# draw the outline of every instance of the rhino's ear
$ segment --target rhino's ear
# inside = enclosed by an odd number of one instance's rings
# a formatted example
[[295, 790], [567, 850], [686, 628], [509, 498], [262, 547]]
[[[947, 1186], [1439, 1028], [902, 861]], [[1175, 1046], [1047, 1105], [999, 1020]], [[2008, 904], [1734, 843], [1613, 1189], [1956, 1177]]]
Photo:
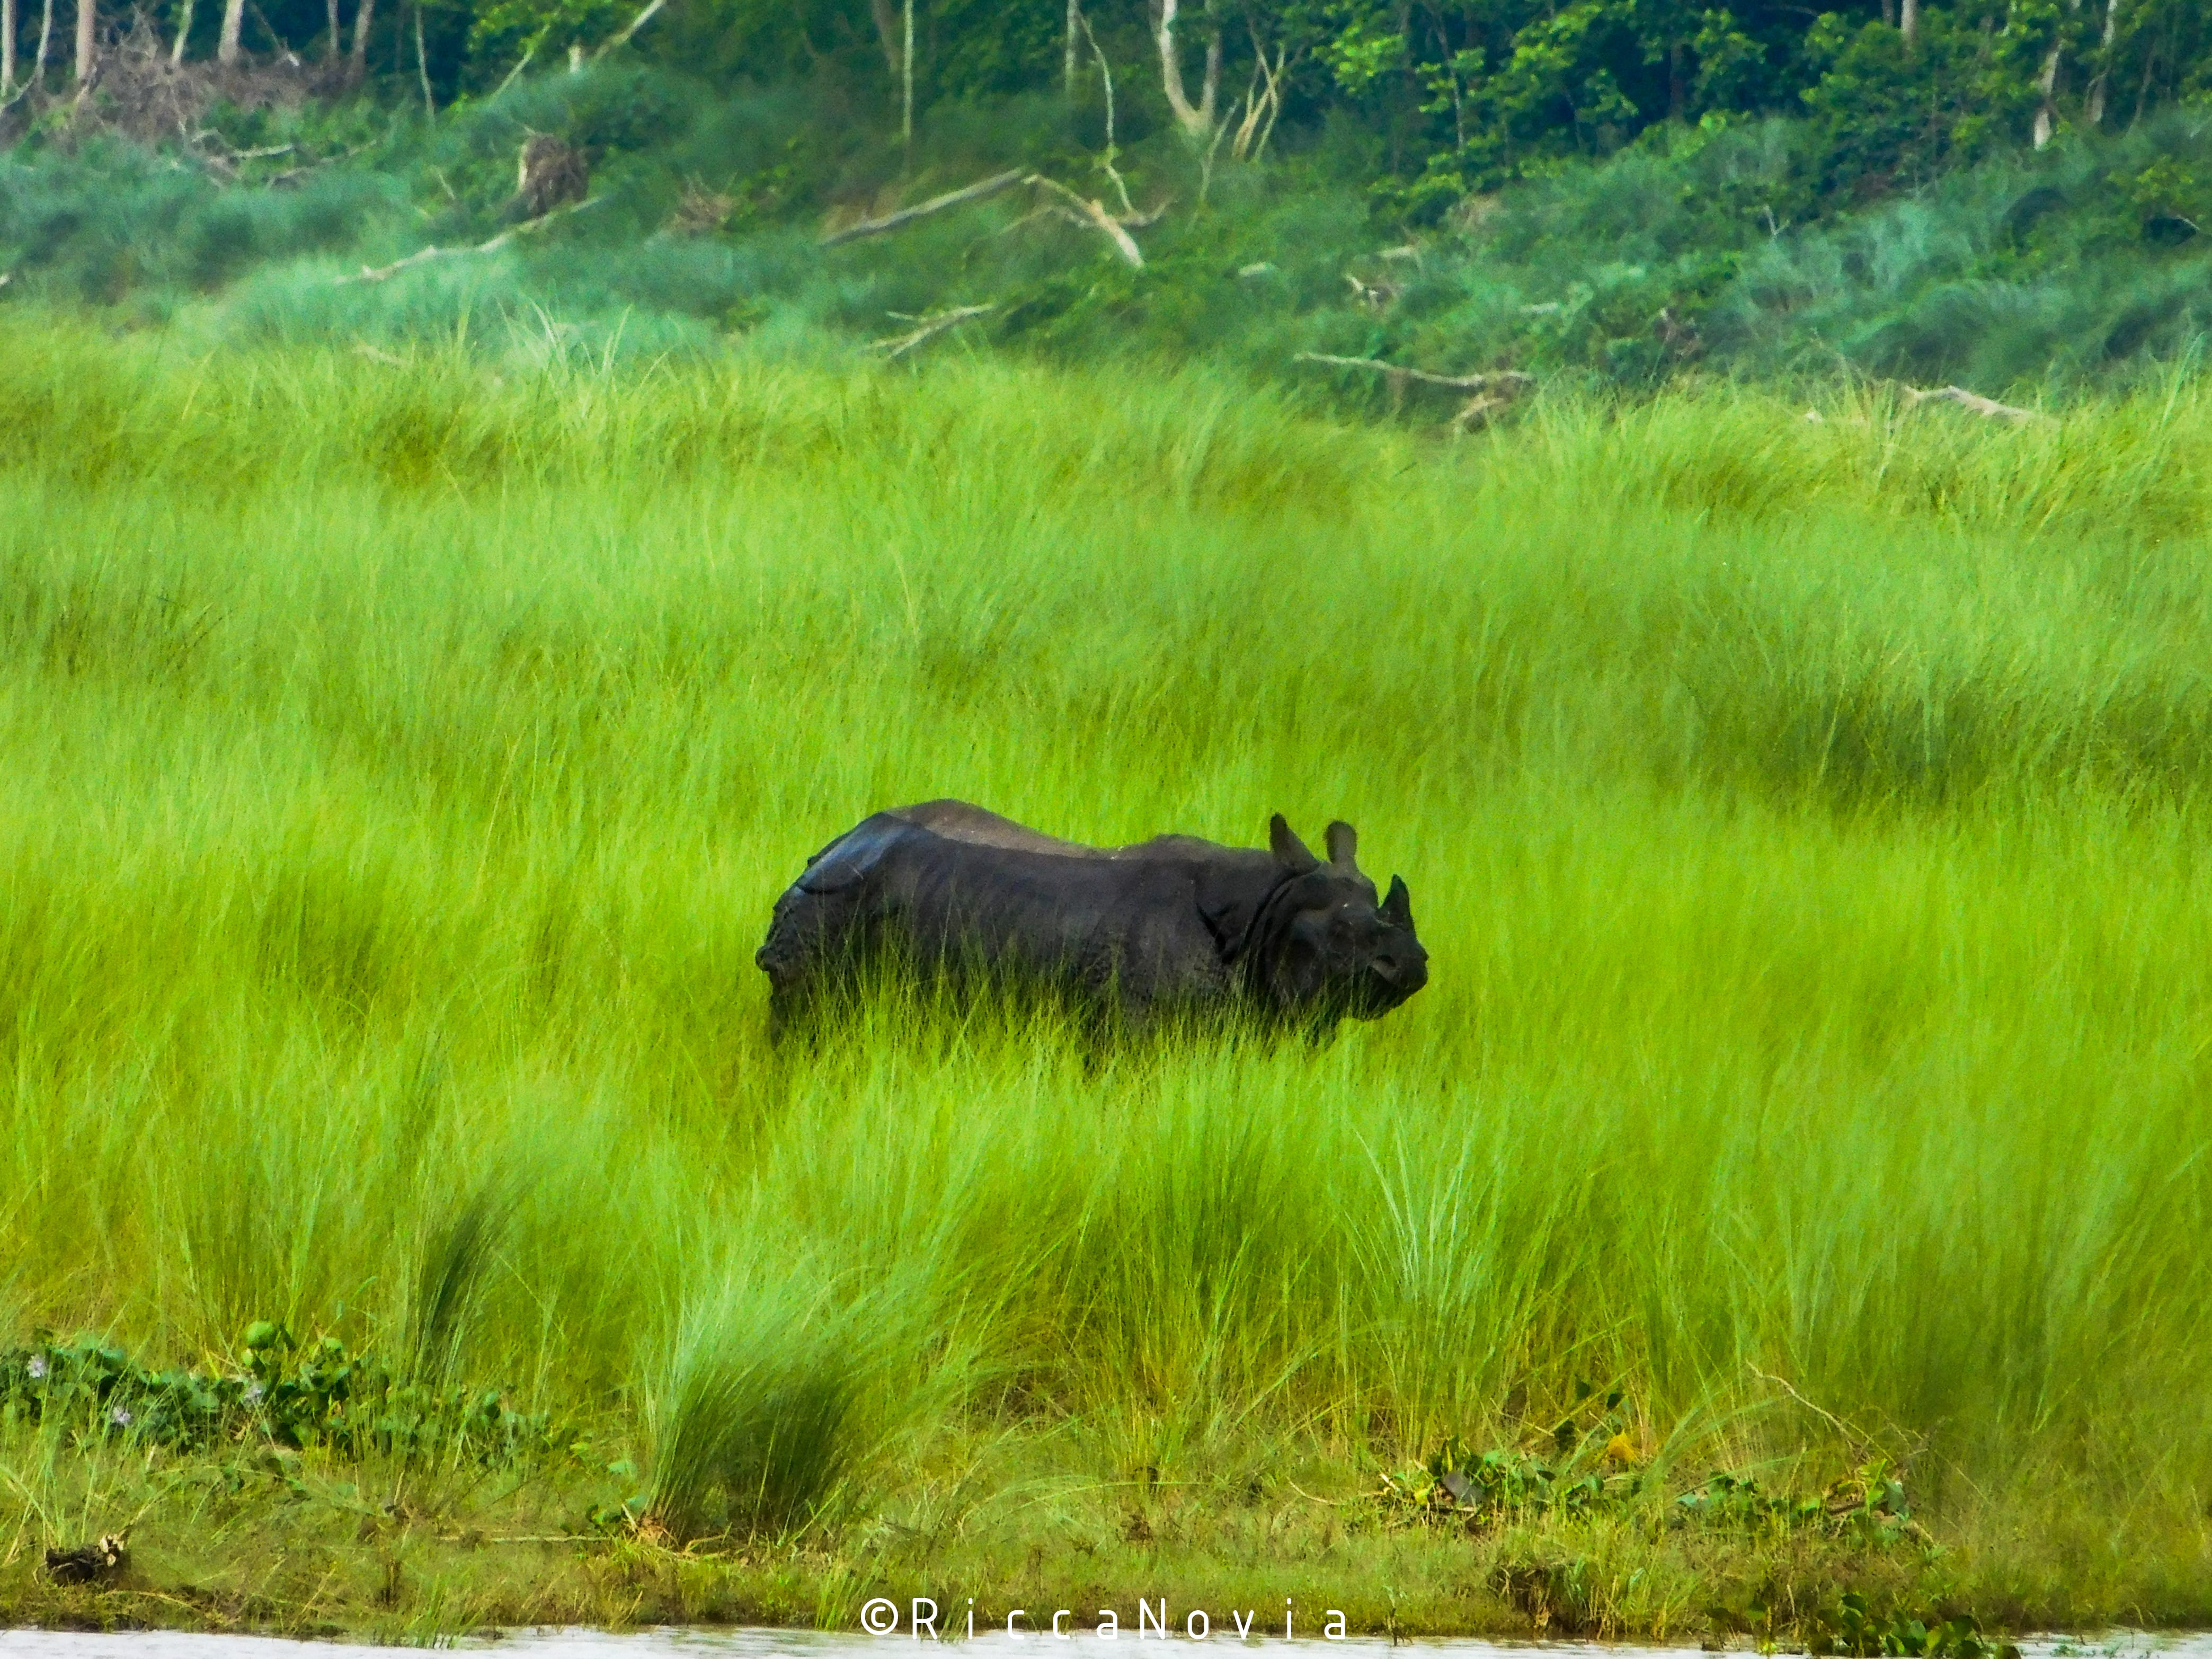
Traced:
[[1352, 826], [1341, 821], [1329, 823], [1325, 833], [1325, 842], [1331, 865], [1346, 868], [1356, 868], [1357, 834]]
[[1277, 813], [1271, 817], [1270, 834], [1271, 850], [1277, 861], [1295, 873], [1302, 874], [1319, 867], [1319, 860], [1290, 829], [1283, 815]]
[[1410, 908], [1409, 892], [1401, 877], [1394, 875], [1389, 889], [1379, 909], [1382, 918], [1395, 927], [1411, 931], [1414, 925]]

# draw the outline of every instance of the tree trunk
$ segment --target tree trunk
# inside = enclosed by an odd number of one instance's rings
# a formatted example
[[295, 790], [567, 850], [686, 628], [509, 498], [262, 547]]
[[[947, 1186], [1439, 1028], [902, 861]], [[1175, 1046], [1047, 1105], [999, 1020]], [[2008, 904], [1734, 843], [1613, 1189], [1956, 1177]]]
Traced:
[[1203, 143], [1212, 136], [1215, 123], [1222, 46], [1219, 32], [1215, 30], [1208, 45], [1206, 71], [1200, 103], [1194, 108], [1186, 94], [1175, 33], [1179, 0], [1161, 0], [1157, 42], [1161, 60], [1164, 89], [1178, 125], [1193, 142]]
[[1917, 44], [1919, 9], [1918, 0], [1901, 0], [1899, 27], [1905, 46], [1909, 53]]
[[1081, 23], [1079, 0], [1066, 0], [1066, 35], [1063, 76], [1065, 96], [1072, 101], [1074, 94], [1077, 64], [1077, 40]]
[[2059, 44], [2054, 42], [2045, 61], [2038, 82], [2040, 100], [2034, 120], [2033, 133], [2033, 148], [2039, 150], [2047, 146], [2055, 129], [2055, 98], [2062, 49]]
[[342, 48], [339, 0], [327, 0], [327, 21], [328, 36], [325, 56], [326, 61], [334, 63], [339, 57]]
[[902, 40], [901, 53], [902, 103], [902, 143], [910, 159], [913, 135], [915, 32], [915, 0], [904, 0]]
[[889, 72], [896, 80], [901, 73], [899, 49], [899, 19], [890, 0], [871, 0], [871, 13]]
[[4, 100], [12, 94], [16, 70], [16, 34], [18, 27], [16, 0], [0, 0], [0, 100]]
[[33, 82], [43, 97], [46, 88], [46, 70], [52, 28], [54, 0], [43, 0], [40, 27], [34, 58]]
[[2106, 0], [2105, 19], [2102, 35], [2102, 60], [2089, 90], [2086, 113], [2088, 125], [2093, 128], [2100, 126], [2104, 116], [2110, 57], [2116, 33], [2116, 19], [2118, 0]]
[[355, 19], [350, 52], [349, 79], [356, 82], [364, 78], [370, 27], [374, 13], [374, 0], [359, 0]]
[[181, 64], [185, 55], [193, 19], [194, 6], [193, 0], [181, 0], [179, 22], [171, 56], [172, 64]]
[[239, 57], [245, 0], [226, 0], [218, 48], [218, 62], [226, 66], [234, 64]]
[[428, 118], [434, 119], [435, 109], [431, 84], [428, 74], [423, 21], [423, 0], [416, 0], [414, 13], [414, 32], [419, 77]]
[[75, 76], [80, 85], [91, 76], [95, 59], [97, 21], [96, 0], [77, 0]]

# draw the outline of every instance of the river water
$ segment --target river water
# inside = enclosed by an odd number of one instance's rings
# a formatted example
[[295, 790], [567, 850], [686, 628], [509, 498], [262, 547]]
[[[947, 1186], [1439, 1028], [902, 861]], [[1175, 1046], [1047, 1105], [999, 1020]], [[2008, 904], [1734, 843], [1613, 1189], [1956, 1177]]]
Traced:
[[[911, 1637], [761, 1629], [684, 1630], [612, 1633], [586, 1630], [517, 1631], [494, 1640], [464, 1638], [449, 1645], [527, 1659], [893, 1659]], [[94, 1632], [0, 1630], [0, 1659], [389, 1659], [390, 1650], [344, 1643], [167, 1632]], [[2132, 1632], [2093, 1637], [2040, 1637], [2022, 1642], [2025, 1659], [2212, 1659], [2212, 1632], [2151, 1636]], [[1558, 1643], [1539, 1644], [1455, 1640], [1399, 1644], [1435, 1659], [1684, 1659], [1692, 1650]], [[1053, 1639], [1042, 1633], [1013, 1640], [997, 1633], [969, 1645], [1005, 1651], [1006, 1659]], [[1296, 1644], [1321, 1659], [1325, 1650], [1359, 1648], [1372, 1656], [1389, 1648], [1379, 1638], [1328, 1643], [1303, 1639]], [[1139, 1659], [1137, 1638], [1125, 1630], [1109, 1652]], [[1255, 1631], [1252, 1644], [1284, 1648], [1279, 1633], [1263, 1641]], [[1100, 1639], [1084, 1632], [1072, 1638], [1088, 1647], [1103, 1647]]]

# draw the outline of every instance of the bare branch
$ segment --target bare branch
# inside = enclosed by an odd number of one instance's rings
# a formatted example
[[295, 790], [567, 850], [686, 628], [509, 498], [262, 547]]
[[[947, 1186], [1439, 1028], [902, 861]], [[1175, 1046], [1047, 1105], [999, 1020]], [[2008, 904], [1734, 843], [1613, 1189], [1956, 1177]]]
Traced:
[[532, 61], [539, 42], [534, 38], [527, 44], [524, 53], [502, 80], [493, 95], [495, 100], [505, 93], [516, 79], [523, 74]]
[[996, 309], [995, 304], [984, 304], [955, 308], [914, 320], [920, 325], [906, 334], [872, 342], [870, 349], [882, 352], [886, 361], [893, 360], [917, 348], [943, 332], [972, 319], [989, 313]]
[[988, 198], [1028, 181], [1033, 177], [1018, 169], [1002, 173], [959, 190], [940, 195], [916, 205], [874, 219], [864, 220], [822, 236], [818, 246], [826, 247], [898, 229], [914, 222], [953, 207]]
[[1100, 164], [1115, 186], [1126, 214], [1134, 212], [1124, 179], [1115, 166], [1117, 155], [1114, 83], [1110, 65], [1087, 21], [1079, 12], [1078, 18], [1101, 71], [1105, 105], [1104, 149]]
[[600, 46], [593, 55], [594, 61], [625, 44], [664, 7], [667, 0], [650, 0], [623, 30]]
[[1955, 386], [1928, 390], [1903, 385], [1899, 387], [1913, 407], [1931, 400], [1954, 403], [1984, 418], [2002, 418], [2021, 422], [2051, 421], [2054, 417], [2042, 412], [2002, 404]]
[[514, 242], [520, 236], [535, 233], [558, 218], [592, 207], [610, 198], [605, 196], [558, 208], [538, 218], [516, 226], [477, 245], [447, 249], [432, 246], [381, 267], [363, 266], [358, 274], [337, 277], [337, 285], [383, 282], [404, 270], [443, 258], [478, 255], [495, 252]]
[[1456, 376], [1449, 376], [1365, 358], [1355, 358], [1308, 352], [1297, 354], [1293, 361], [1380, 373], [1392, 379], [1470, 392], [1504, 390], [1510, 397], [1519, 389], [1534, 384], [1534, 376], [1520, 371], [1504, 371]]
[[1085, 198], [1041, 174], [1030, 174], [1025, 181], [1061, 198], [1113, 242], [1119, 253], [1133, 268], [1143, 269], [1145, 262], [1141, 250], [1123, 224], [1108, 214], [1101, 202]]

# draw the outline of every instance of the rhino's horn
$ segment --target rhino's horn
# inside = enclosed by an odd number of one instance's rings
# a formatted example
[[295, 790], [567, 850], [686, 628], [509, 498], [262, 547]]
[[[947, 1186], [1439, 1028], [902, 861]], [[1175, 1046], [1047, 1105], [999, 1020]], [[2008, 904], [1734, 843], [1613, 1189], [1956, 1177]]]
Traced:
[[1382, 916], [1394, 926], [1411, 931], [1414, 925], [1410, 908], [1409, 892], [1401, 877], [1395, 875], [1380, 908]]
[[1356, 868], [1357, 834], [1352, 826], [1341, 821], [1334, 821], [1328, 824], [1325, 832], [1325, 842], [1330, 864], [1349, 869]]
[[1290, 829], [1283, 815], [1277, 813], [1271, 818], [1270, 836], [1271, 851], [1278, 862], [1296, 873], [1304, 873], [1318, 867], [1320, 861]]

